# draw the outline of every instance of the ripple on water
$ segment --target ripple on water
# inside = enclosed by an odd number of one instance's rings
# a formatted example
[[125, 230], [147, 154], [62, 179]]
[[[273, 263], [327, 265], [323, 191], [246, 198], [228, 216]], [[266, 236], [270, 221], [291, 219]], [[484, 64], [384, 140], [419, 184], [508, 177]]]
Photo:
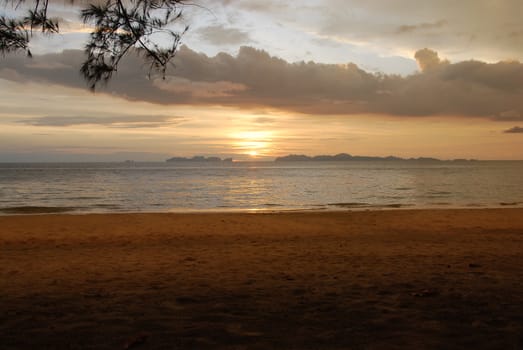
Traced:
[[58, 213], [62, 213], [74, 211], [78, 209], [77, 207], [62, 207], [40, 206], [13, 206], [11, 207], [6, 207], [0, 208], [0, 213], [9, 214], [43, 214]]

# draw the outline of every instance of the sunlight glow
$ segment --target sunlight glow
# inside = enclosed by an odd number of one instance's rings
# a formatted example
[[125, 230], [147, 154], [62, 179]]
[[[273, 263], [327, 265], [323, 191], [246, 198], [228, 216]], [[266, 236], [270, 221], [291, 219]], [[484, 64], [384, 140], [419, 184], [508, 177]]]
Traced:
[[233, 146], [239, 153], [246, 154], [252, 157], [260, 156], [264, 156], [268, 154], [272, 143], [272, 132], [266, 131], [243, 131], [245, 132], [240, 132], [230, 135], [236, 140], [233, 142]]
[[240, 142], [236, 142], [235, 147], [240, 153], [247, 154], [251, 156], [264, 155], [267, 153], [269, 144], [268, 142], [258, 141], [238, 141]]

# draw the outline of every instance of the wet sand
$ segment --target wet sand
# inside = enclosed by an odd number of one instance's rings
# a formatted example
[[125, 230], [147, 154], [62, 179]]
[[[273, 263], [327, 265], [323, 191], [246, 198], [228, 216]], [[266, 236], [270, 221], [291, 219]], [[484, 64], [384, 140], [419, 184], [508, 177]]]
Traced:
[[523, 349], [523, 209], [478, 209], [474, 210], [418, 210], [245, 214], [128, 214], [0, 216], [0, 349], [423, 349]]

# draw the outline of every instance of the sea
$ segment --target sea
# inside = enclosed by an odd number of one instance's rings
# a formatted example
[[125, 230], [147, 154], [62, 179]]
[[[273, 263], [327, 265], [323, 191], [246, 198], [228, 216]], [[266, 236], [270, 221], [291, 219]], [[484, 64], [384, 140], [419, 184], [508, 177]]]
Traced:
[[303, 162], [179, 162], [65, 163], [0, 163], [0, 215], [55, 213], [159, 212], [242, 211], [250, 212], [304, 210], [353, 210], [417, 208], [478, 208], [523, 207], [523, 161], [466, 161], [462, 162], [384, 161], [358, 161], [334, 162], [307, 161]]

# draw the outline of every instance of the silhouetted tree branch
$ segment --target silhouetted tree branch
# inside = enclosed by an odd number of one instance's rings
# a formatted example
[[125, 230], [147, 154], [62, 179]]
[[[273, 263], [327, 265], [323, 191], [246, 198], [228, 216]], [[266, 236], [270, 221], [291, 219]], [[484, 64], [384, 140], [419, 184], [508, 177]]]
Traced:
[[[84, 23], [93, 27], [92, 31], [85, 47], [86, 59], [81, 66], [80, 71], [91, 89], [95, 89], [97, 85], [106, 83], [118, 69], [118, 64], [125, 55], [132, 51], [139, 53], [149, 66], [149, 74], [158, 73], [165, 77], [166, 69], [177, 51], [182, 35], [187, 31], [187, 27], [180, 31], [175, 31], [169, 28], [170, 24], [180, 19], [182, 15], [182, 7], [189, 4], [184, 0], [107, 0], [100, 2], [90, 3], [81, 12], [81, 18]], [[4, 55], [12, 52], [23, 51], [30, 57], [29, 42], [34, 30], [47, 34], [59, 33], [59, 25], [57, 20], [48, 17], [48, 10], [49, 0], [35, 0], [34, 6], [28, 12], [27, 16], [21, 19], [15, 19], [0, 15], [0, 52]], [[16, 7], [20, 6], [22, 0], [9, 0]]]

